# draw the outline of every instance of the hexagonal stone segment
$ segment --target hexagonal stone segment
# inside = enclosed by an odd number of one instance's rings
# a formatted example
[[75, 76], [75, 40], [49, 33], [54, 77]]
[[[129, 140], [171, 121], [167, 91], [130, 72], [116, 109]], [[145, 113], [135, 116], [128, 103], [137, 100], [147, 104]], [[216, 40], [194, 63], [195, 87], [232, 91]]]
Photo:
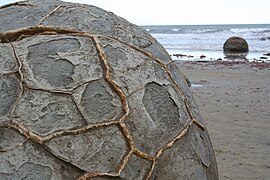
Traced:
[[62, 159], [78, 167], [83, 170], [90, 172], [114, 172], [121, 160], [129, 150], [125, 139], [121, 131], [117, 126], [113, 125], [108, 127], [103, 127], [96, 129], [92, 129], [87, 132], [81, 134], [64, 136], [53, 139], [46, 144], [52, 152], [54, 154]]
[[179, 108], [174, 101], [170, 96], [170, 95], [164, 87], [155, 83], [150, 83], [146, 85], [145, 90], [145, 92], [142, 101], [144, 105], [146, 110], [149, 114], [154, 123], [158, 125], [165, 126], [169, 129], [169, 131], [173, 130], [176, 126], [175, 126], [179, 121], [180, 116], [179, 115]]
[[13, 106], [14, 106], [16, 101], [19, 97], [20, 93], [20, 82], [18, 78], [14, 75], [9, 75], [5, 76], [0, 76], [0, 117], [3, 116], [7, 116], [11, 110]]
[[27, 90], [23, 95], [14, 112], [11, 118], [17, 121], [30, 130], [42, 135], [46, 135], [56, 131], [74, 128], [78, 128], [86, 124], [85, 123], [78, 109], [72, 99], [70, 95], [63, 94], [59, 93], [52, 93], [36, 90]]
[[131, 112], [129, 117], [127, 118], [126, 123], [129, 130], [134, 139], [135, 145], [138, 148], [142, 151], [154, 156], [159, 149], [163, 146], [168, 143], [176, 137], [181, 131], [189, 119], [183, 103], [180, 99], [177, 93], [173, 87], [168, 85], [169, 86], [160, 85], [153, 82], [146, 85], [145, 90], [138, 91], [131, 96], [129, 98]]
[[97, 54], [96, 49], [90, 38], [84, 37], [76, 37], [64, 35], [40, 35], [34, 37], [28, 38], [16, 43], [16, 50], [20, 59], [22, 62], [22, 71], [25, 77], [26, 84], [31, 87], [36, 89], [40, 89], [62, 91], [70, 91], [87, 82], [101, 78], [103, 74]]
[[101, 79], [96, 81], [92, 81], [85, 85], [77, 89], [77, 91], [73, 94], [74, 98], [77, 103], [79, 108], [80, 108], [82, 113], [86, 120], [89, 124], [115, 120], [119, 119], [122, 114], [122, 105], [120, 99], [116, 93], [111, 89], [109, 85], [105, 80]]

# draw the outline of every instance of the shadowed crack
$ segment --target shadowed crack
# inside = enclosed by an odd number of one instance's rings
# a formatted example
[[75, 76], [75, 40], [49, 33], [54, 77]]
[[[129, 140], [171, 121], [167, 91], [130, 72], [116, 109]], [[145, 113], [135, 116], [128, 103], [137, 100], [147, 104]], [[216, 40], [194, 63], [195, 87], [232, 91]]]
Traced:
[[63, 28], [57, 27], [39, 26], [31, 26], [33, 27], [29, 27], [20, 29], [14, 31], [4, 32], [0, 33], [0, 42], [3, 43], [7, 43], [22, 40], [22, 39], [36, 35], [42, 34], [46, 34], [50, 35], [51, 34], [55, 35], [56, 34], [68, 34], [77, 33], [82, 34], [85, 32], [80, 32], [80, 31]]

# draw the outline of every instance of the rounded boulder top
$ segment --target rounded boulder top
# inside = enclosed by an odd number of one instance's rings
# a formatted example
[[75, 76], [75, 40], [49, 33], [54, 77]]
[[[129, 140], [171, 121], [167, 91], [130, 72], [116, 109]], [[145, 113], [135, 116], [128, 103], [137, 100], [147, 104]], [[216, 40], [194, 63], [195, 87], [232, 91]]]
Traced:
[[56, 0], [28, 0], [5, 5], [0, 7], [0, 157], [0, 179], [55, 179], [59, 180], [74, 179], [149, 179], [153, 180], [174, 179], [197, 179], [214, 180], [218, 179], [218, 171], [214, 153], [206, 127], [184, 78], [175, 62], [171, 61], [167, 52], [147, 31], [111, 13], [94, 6], [64, 2]]
[[89, 33], [113, 37], [118, 39], [124, 42], [132, 44], [139, 48], [143, 49], [166, 62], [170, 61], [170, 57], [166, 51], [155, 39], [151, 37], [147, 31], [139, 27], [112, 13], [91, 5], [70, 3], [57, 0], [48, 0], [44, 1], [36, 0], [25, 0], [10, 4], [1, 7], [0, 16], [1, 16], [0, 23], [1, 25], [0, 32], [12, 31], [25, 28], [40, 26], [59, 27], [67, 29], [71, 29]]

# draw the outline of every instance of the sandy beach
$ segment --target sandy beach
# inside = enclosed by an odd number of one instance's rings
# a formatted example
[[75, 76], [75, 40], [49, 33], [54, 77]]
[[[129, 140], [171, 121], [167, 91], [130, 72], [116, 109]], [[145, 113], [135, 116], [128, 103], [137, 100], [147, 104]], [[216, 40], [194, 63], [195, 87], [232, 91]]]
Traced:
[[195, 86], [190, 88], [198, 105], [201, 113], [204, 118], [209, 131], [216, 156], [219, 170], [220, 180], [230, 179], [235, 180], [239, 179], [250, 180], [258, 179], [259, 180], [270, 180], [270, 78], [270, 63], [247, 63], [211, 62], [184, 62], [179, 61], [179, 65], [184, 73]]

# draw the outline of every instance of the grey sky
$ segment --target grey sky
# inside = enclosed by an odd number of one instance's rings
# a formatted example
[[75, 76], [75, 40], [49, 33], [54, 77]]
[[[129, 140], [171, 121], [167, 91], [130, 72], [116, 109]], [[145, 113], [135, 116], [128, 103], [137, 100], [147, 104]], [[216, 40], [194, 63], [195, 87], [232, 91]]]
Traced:
[[[270, 23], [269, 6], [270, 8], [270, 0], [131, 0], [64, 0], [71, 2], [78, 2], [98, 6], [106, 10], [111, 11], [120, 16], [136, 24], [140, 25], [179, 24], [179, 25], [184, 24], [251, 24]], [[14, 0], [1, 0], [0, 3], [2, 5], [8, 2], [14, 2]]]

